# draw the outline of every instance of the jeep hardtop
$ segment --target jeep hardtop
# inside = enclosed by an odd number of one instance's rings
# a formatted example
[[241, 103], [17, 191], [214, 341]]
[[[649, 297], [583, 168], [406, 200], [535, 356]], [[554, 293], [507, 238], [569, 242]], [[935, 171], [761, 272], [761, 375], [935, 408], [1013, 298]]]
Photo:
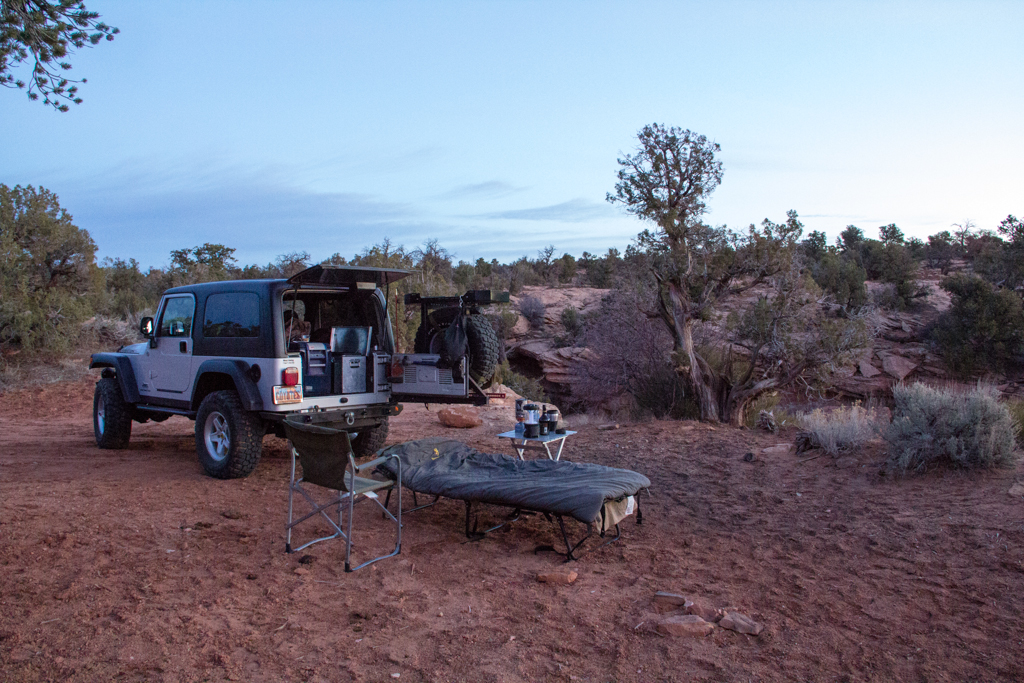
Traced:
[[[416, 338], [416, 353], [397, 353], [387, 308], [390, 285], [410, 274], [404, 270], [317, 265], [286, 279], [223, 281], [175, 287], [164, 292], [154, 318], [143, 318], [139, 330], [148, 341], [122, 347], [117, 352], [92, 354], [90, 368], [103, 368], [94, 394], [94, 434], [100, 448], [126, 448], [133, 422], [162, 421], [176, 415], [195, 420], [195, 444], [200, 463], [209, 475], [223, 479], [250, 475], [260, 459], [264, 434], [284, 435], [282, 422], [288, 415], [301, 414], [305, 421], [346, 430], [351, 434], [354, 453], [361, 458], [384, 446], [390, 417], [401, 413], [401, 401], [486, 404], [487, 396], [481, 388], [494, 372], [499, 344], [489, 321], [479, 313], [479, 306], [508, 300], [507, 292], [494, 296], [487, 290], [471, 291], [460, 297], [406, 296], [406, 303], [422, 306], [422, 324]], [[453, 324], [466, 336], [458, 357], [448, 352]]]

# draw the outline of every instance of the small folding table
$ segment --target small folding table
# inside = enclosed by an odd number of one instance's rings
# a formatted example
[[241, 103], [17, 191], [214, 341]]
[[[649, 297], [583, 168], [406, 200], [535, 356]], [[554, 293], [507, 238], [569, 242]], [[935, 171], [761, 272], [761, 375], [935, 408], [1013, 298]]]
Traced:
[[[528, 450], [546, 453], [549, 459], [555, 461], [559, 460], [566, 438], [578, 432], [567, 430], [563, 434], [552, 433], [544, 436], [527, 438], [521, 433], [512, 430], [498, 435], [498, 438], [508, 438], [512, 446], [517, 453], [520, 459], [525, 460], [524, 452]], [[557, 450], [552, 454], [552, 448], [557, 442]]]

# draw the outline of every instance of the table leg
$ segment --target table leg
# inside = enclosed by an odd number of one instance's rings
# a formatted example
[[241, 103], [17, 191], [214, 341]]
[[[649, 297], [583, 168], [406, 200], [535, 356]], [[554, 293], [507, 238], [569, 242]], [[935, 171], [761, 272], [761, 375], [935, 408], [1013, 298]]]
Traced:
[[525, 450], [526, 441], [527, 440], [523, 439], [522, 444], [518, 444], [515, 438], [509, 437], [511, 445], [518, 455], [520, 460], [525, 460], [524, 454]]
[[[558, 441], [558, 448], [555, 456], [552, 460], [559, 461], [562, 450], [566, 439], [563, 438]], [[549, 456], [550, 458], [550, 451]]]

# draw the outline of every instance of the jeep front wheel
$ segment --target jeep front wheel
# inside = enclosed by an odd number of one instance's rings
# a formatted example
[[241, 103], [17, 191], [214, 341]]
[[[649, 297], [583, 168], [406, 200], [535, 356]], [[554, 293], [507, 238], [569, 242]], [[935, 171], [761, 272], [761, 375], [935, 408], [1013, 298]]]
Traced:
[[236, 392], [232, 391], [217, 391], [206, 396], [200, 405], [196, 418], [195, 436], [196, 448], [200, 463], [207, 474], [220, 479], [245, 478], [254, 471], [261, 457], [263, 430], [259, 417], [245, 410]]
[[124, 399], [117, 379], [112, 377], [105, 377], [100, 379], [96, 386], [94, 394], [94, 433], [97, 445], [102, 449], [123, 449], [127, 447], [130, 439], [132, 425], [131, 406]]

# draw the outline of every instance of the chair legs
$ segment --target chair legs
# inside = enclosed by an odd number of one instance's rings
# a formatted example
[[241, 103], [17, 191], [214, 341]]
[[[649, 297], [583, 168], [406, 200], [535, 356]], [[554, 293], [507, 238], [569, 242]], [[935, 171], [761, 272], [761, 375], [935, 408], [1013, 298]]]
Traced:
[[[384, 559], [398, 555], [401, 549], [402, 527], [402, 494], [400, 486], [396, 486], [398, 507], [397, 516], [389, 511], [374, 491], [354, 495], [348, 492], [335, 491], [333, 496], [324, 503], [317, 502], [303, 487], [301, 478], [296, 478], [296, 454], [293, 448], [291, 480], [289, 487], [288, 520], [286, 528], [286, 553], [298, 552], [318, 542], [339, 538], [345, 540], [345, 572], [352, 572]], [[354, 511], [356, 503], [366, 499], [372, 500], [396, 526], [396, 543], [393, 551], [369, 560], [355, 566], [351, 566]], [[318, 515], [324, 519], [335, 532], [312, 540], [297, 547], [292, 548], [292, 531], [297, 525]], [[301, 517], [295, 518], [295, 493], [302, 496], [312, 509]], [[333, 506], [337, 506], [337, 519], [333, 518], [328, 512]], [[392, 491], [388, 490], [388, 500]]]

